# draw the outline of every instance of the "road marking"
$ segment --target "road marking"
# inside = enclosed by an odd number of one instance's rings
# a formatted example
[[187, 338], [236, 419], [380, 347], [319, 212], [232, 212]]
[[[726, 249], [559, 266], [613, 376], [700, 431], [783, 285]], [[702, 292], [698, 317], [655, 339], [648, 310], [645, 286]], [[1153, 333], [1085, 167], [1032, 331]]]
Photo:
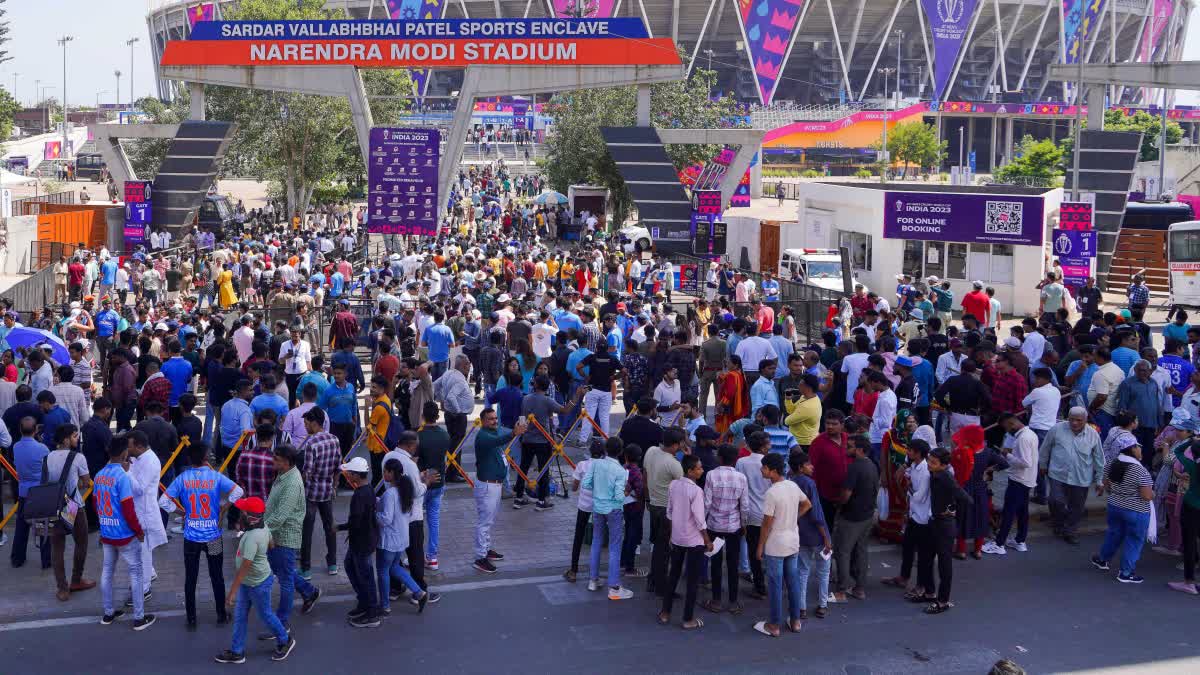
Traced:
[[[501, 578], [477, 581], [455, 583], [437, 587], [436, 591], [443, 594], [468, 591], [549, 583], [563, 580], [560, 575], [510, 578]], [[91, 624], [99, 624], [99, 615], [94, 615], [64, 617], [0, 624], [0, 633]], [[352, 594], [322, 596], [321, 602], [343, 603], [357, 600], [356, 596]], [[181, 617], [185, 615], [185, 609], [169, 609], [152, 612], [158, 619]]]

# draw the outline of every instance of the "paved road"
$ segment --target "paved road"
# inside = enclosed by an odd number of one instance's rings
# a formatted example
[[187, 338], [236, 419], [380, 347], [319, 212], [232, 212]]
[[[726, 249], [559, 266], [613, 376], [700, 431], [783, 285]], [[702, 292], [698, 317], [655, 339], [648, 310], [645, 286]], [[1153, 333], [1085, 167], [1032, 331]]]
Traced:
[[[531, 670], [588, 673], [638, 672], [871, 673], [983, 673], [999, 658], [1012, 658], [1032, 673], [1108, 669], [1170, 673], [1197, 672], [1196, 599], [1167, 591], [1163, 581], [1174, 577], [1174, 560], [1151, 555], [1139, 570], [1149, 579], [1143, 586], [1122, 585], [1087, 564], [1087, 553], [1099, 544], [1099, 535], [1090, 535], [1079, 549], [1045, 538], [1031, 539], [1031, 552], [956, 564], [955, 610], [940, 616], [927, 616], [878, 584], [870, 586], [868, 601], [837, 606], [827, 619], [807, 621], [801, 634], [770, 641], [751, 630], [753, 621], [763, 616], [765, 603], [750, 600], [742, 617], [703, 613], [707, 625], [697, 634], [655, 624], [656, 607], [643, 592], [621, 604], [557, 579], [557, 567], [443, 585], [444, 599], [421, 616], [403, 602], [394, 606], [395, 614], [378, 629], [354, 630], [343, 622], [350, 598], [344, 594], [321, 602], [311, 615], [294, 620], [298, 645], [286, 667], [293, 673], [374, 673], [416, 668], [435, 673], [493, 673]], [[185, 633], [180, 609], [160, 610], [161, 621], [145, 633], [133, 633], [126, 621], [107, 628], [97, 624], [93, 605], [99, 598], [91, 593], [85, 602], [70, 602], [79, 617], [0, 624], [0, 652], [6, 655], [4, 671], [11, 674], [57, 672], [212, 672], [211, 656], [228, 645], [229, 630], [212, 625], [207, 611], [199, 632]], [[898, 560], [894, 548], [873, 556], [872, 578], [894, 573]], [[250, 643], [249, 662], [270, 669], [267, 645]], [[86, 652], [52, 647], [69, 644], [105, 645]]]

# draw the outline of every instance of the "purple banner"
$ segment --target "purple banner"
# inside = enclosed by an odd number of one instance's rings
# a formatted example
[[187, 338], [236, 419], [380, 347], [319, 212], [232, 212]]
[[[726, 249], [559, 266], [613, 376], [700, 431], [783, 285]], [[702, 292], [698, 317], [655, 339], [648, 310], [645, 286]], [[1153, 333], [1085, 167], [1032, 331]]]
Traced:
[[985, 243], [1040, 246], [1043, 242], [1044, 226], [1044, 206], [1042, 197], [1001, 195], [913, 192], [885, 192], [883, 238], [929, 240], [969, 243]]
[[1064, 51], [1064, 63], [1070, 64], [1075, 63], [1086, 56], [1084, 46], [1093, 28], [1099, 25], [1105, 5], [1105, 0], [1062, 0], [1062, 23]]
[[554, 13], [557, 18], [611, 18], [615, 7], [615, 0], [554, 0], [553, 5]]
[[[437, 19], [444, 18], [445, 8], [449, 4], [449, 0], [387, 0], [387, 6], [390, 18], [394, 20], [407, 20], [411, 21]], [[410, 69], [409, 72], [413, 87], [414, 96], [419, 100], [424, 96], [430, 72], [426, 69]]]
[[738, 0], [740, 21], [750, 62], [757, 80], [760, 102], [767, 105], [772, 101], [794, 33], [797, 27], [804, 0]]
[[934, 86], [933, 101], [940, 101], [948, 84], [972, 18], [979, 0], [921, 0], [921, 4], [933, 37], [934, 47]]
[[527, 115], [529, 104], [527, 101], [514, 100], [512, 103], [512, 115], [513, 129], [527, 129]]
[[125, 250], [132, 252], [136, 247], [146, 245], [148, 237], [148, 232], [151, 221], [153, 185], [151, 181], [126, 181], [124, 187], [125, 215], [124, 232]]
[[372, 128], [370, 134], [370, 147], [368, 232], [373, 233], [433, 236], [437, 235], [438, 182], [440, 132], [436, 129], [400, 128]]

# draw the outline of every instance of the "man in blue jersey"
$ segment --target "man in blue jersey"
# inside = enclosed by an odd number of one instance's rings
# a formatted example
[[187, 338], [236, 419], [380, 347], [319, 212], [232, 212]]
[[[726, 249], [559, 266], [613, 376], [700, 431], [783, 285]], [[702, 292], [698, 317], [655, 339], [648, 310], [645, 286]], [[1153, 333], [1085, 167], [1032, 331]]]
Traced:
[[100, 584], [103, 607], [102, 625], [111, 625], [124, 612], [113, 607], [112, 584], [117, 558], [122, 558], [128, 567], [134, 615], [133, 629], [137, 631], [144, 630], [154, 623], [155, 616], [144, 612], [141, 547], [144, 534], [135, 509], [132, 482], [127, 472], [129, 464], [127, 444], [114, 442], [109, 448], [109, 462], [94, 478], [94, 497], [99, 518], [100, 538], [103, 549], [103, 566]]
[[209, 466], [209, 446], [202, 442], [195, 442], [188, 447], [189, 468], [179, 473], [159, 500], [159, 506], [169, 514], [181, 506], [184, 512], [183, 541], [185, 572], [185, 603], [188, 631], [195, 631], [197, 626], [196, 609], [196, 590], [201, 552], [205, 555], [214, 598], [217, 603], [218, 624], [226, 624], [229, 618], [221, 599], [225, 597], [225, 583], [223, 575], [223, 543], [219, 517], [223, 498], [231, 503], [242, 497], [243, 490], [230, 479]]

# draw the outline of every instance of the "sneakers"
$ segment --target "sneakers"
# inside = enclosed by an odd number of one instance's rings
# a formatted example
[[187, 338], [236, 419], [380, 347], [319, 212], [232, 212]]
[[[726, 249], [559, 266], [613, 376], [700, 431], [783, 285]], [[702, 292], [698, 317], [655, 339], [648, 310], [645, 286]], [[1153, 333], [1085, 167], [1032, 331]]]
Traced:
[[170, 526], [169, 531], [174, 534], [183, 534], [183, 527], [180, 523]]
[[[439, 593], [425, 591], [425, 601], [429, 604], [435, 604], [440, 601], [441, 597]], [[420, 606], [420, 601], [415, 597], [410, 597], [409, 603], [416, 606]]]
[[554, 504], [544, 500], [537, 502], [534, 508], [535, 511], [545, 511], [550, 509], [554, 507]]
[[304, 599], [301, 608], [301, 614], [309, 614], [321, 596], [322, 592], [320, 588], [316, 588], [313, 595]]
[[214, 660], [218, 663], [227, 664], [244, 664], [246, 660], [244, 653], [241, 654], [233, 652], [229, 650], [226, 650], [215, 656]]
[[273, 661], [282, 661], [286, 659], [293, 650], [296, 644], [296, 640], [289, 635], [289, 640], [285, 645], [277, 646], [271, 657]]
[[101, 625], [110, 625], [119, 618], [124, 615], [124, 611], [119, 609], [110, 614], [103, 615], [100, 621]]
[[439, 570], [439, 564], [437, 558], [431, 559], [426, 559], [426, 568], [431, 571], [435, 572]]
[[[276, 635], [271, 631], [264, 631], [256, 635], [257, 640], [262, 641], [268, 641], [277, 639]], [[285, 625], [285, 630], [289, 637], [291, 636], [292, 628]]]
[[311, 581], [312, 577], [312, 573], [310, 569], [300, 569], [298, 572], [298, 576], [307, 581]]
[[1135, 574], [1131, 574], [1127, 575], [1122, 573], [1118, 575], [1117, 580], [1122, 583], [1141, 584], [1144, 580], [1144, 578]]
[[983, 553], [999, 555], [1006, 555], [1007, 551], [1005, 547], [998, 545], [994, 542], [987, 542], [982, 548]]
[[350, 620], [349, 623], [352, 627], [359, 628], [372, 628], [380, 626], [380, 619], [376, 616], [365, 614], [361, 616]]
[[491, 561], [500, 561], [504, 559], [504, 555], [499, 553], [494, 550], [489, 549], [486, 554], [486, 558]]
[[9, 539], [7, 533], [0, 531], [0, 546], [7, 544]]
[[1152, 548], [1153, 551], [1162, 555], [1175, 556], [1182, 556], [1182, 552], [1163, 546], [1159, 545]]
[[156, 619], [155, 614], [145, 614], [142, 618], [135, 621], [133, 625], [133, 630], [137, 631], [141, 631], [146, 629], [155, 623]]
[[336, 576], [339, 574], [339, 570], [338, 565], [334, 564], [333, 565], [329, 565], [327, 571], [330, 576]]
[[530, 503], [529, 500], [523, 497], [518, 497], [513, 499], [512, 506], [513, 510], [518, 510]]
[[617, 587], [615, 588], [610, 588], [608, 594], [609, 600], [618, 601], [632, 598], [634, 594], [630, 589], [622, 587]]
[[389, 600], [394, 601], [401, 599], [404, 595], [405, 591], [403, 588], [399, 588], [393, 587], [389, 592]]
[[498, 571], [491, 561], [486, 558], [482, 558], [477, 560], [473, 563], [473, 567], [479, 571], [488, 574], [493, 574]]
[[[152, 596], [152, 591], [149, 590], [144, 593], [143, 600], [144, 603], [150, 600]], [[125, 607], [129, 608], [133, 607], [133, 599], [131, 598], [125, 602]]]
[[346, 615], [349, 621], [353, 621], [361, 618], [366, 616], [367, 611], [363, 609], [353, 609], [348, 611]]
[[1091, 564], [1097, 569], [1103, 571], [1108, 571], [1110, 568], [1108, 562], [1101, 559], [1097, 556], [1093, 555], [1090, 560]]
[[593, 592], [597, 591], [600, 587], [600, 583], [598, 579], [592, 579], [588, 581], [587, 590]]
[[1025, 542], [1010, 542], [1008, 545], [1018, 552], [1028, 552], [1028, 547]]
[[1195, 595], [1200, 594], [1195, 583], [1184, 581], [1182, 582], [1169, 582], [1168, 586], [1170, 589], [1188, 594]]

